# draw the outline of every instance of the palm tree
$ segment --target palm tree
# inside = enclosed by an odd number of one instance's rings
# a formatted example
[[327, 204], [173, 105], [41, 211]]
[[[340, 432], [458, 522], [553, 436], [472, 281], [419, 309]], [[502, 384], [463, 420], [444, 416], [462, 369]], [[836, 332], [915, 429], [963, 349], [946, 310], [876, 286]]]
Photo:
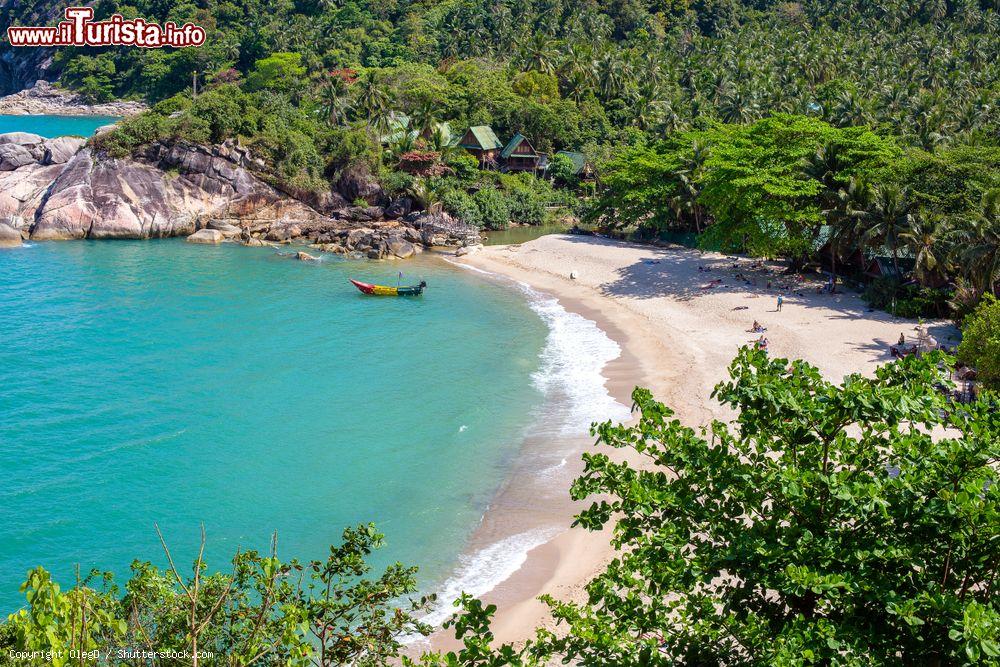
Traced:
[[411, 115], [410, 130], [414, 130], [422, 137], [426, 139], [430, 137], [437, 122], [437, 117], [438, 111], [436, 105], [431, 100], [425, 100], [414, 109]]
[[994, 189], [984, 195], [980, 214], [973, 220], [969, 229], [963, 236], [960, 255], [972, 283], [983, 293], [989, 290], [996, 294], [998, 284], [1000, 284], [1000, 189]]
[[946, 231], [946, 225], [942, 216], [928, 212], [920, 212], [912, 216], [909, 229], [900, 234], [900, 238], [910, 249], [913, 253], [916, 261], [914, 271], [919, 281], [925, 285], [929, 284], [932, 278], [939, 276], [943, 267], [942, 257], [938, 251], [940, 242]]
[[830, 201], [830, 208], [824, 209], [823, 213], [829, 226], [830, 232], [827, 242], [831, 256], [831, 268], [835, 286], [837, 273], [837, 255], [849, 255], [855, 251], [863, 240], [865, 230], [863, 221], [867, 213], [867, 208], [871, 200], [871, 191], [868, 185], [852, 176], [846, 188], [839, 188]]
[[373, 75], [369, 75], [357, 84], [357, 94], [355, 108], [365, 117], [366, 123], [369, 127], [374, 129], [379, 123], [388, 124], [389, 98], [380, 81]]
[[522, 58], [526, 70], [536, 70], [546, 74], [551, 74], [555, 73], [556, 51], [553, 41], [544, 33], [536, 32], [521, 46]]
[[346, 81], [338, 76], [330, 76], [326, 80], [320, 92], [320, 99], [321, 107], [329, 125], [334, 126], [341, 124], [350, 108], [349, 93], [349, 87]]
[[908, 189], [891, 184], [884, 184], [875, 189], [865, 219], [870, 225], [866, 233], [866, 240], [876, 240], [889, 250], [892, 257], [894, 269], [897, 278], [902, 278], [902, 273], [899, 266], [900, 236], [911, 228], [913, 219], [913, 207]]

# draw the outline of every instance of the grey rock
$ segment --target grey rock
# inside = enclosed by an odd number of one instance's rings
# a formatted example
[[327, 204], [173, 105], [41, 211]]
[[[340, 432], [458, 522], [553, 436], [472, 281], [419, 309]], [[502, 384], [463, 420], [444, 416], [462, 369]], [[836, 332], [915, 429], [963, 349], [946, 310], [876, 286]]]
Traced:
[[31, 151], [23, 145], [12, 143], [0, 144], [0, 171], [12, 171], [31, 164], [35, 164], [37, 161]]
[[402, 197], [392, 202], [384, 211], [384, 216], [389, 219], [396, 219], [404, 217], [411, 212], [413, 200], [409, 197]]
[[3, 223], [0, 223], [0, 248], [18, 247], [22, 245], [22, 234], [16, 229]]
[[59, 137], [57, 138], [45, 141], [42, 145], [43, 151], [42, 164], [48, 165], [59, 164], [66, 164], [85, 144], [87, 140], [79, 137]]
[[405, 259], [413, 256], [416, 252], [415, 248], [413, 244], [399, 237], [391, 237], [386, 244], [389, 252], [398, 258]]
[[9, 133], [0, 134], [0, 144], [16, 144], [24, 146], [42, 144], [46, 138], [36, 134], [23, 132], [11, 132]]
[[242, 230], [238, 227], [230, 223], [220, 220], [210, 220], [206, 225], [208, 229], [212, 229], [220, 231], [228, 239], [240, 236]]
[[202, 229], [190, 235], [186, 239], [187, 242], [204, 244], [220, 244], [225, 238], [220, 230], [206, 229]]
[[352, 203], [360, 199], [365, 200], [369, 205], [380, 206], [384, 205], [387, 199], [381, 186], [365, 165], [355, 165], [344, 170], [337, 182], [337, 189], [343, 198]]

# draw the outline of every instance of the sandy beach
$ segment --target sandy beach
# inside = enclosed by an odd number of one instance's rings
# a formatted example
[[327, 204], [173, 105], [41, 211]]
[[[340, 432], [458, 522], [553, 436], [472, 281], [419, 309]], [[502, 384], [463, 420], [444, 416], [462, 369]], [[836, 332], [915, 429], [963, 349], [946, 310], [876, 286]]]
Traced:
[[[698, 427], [714, 419], [730, 417], [708, 396], [715, 385], [726, 377], [726, 369], [739, 347], [753, 342], [761, 335], [749, 332], [755, 320], [765, 327], [771, 356], [803, 359], [817, 366], [828, 379], [839, 381], [851, 372], [872, 373], [877, 366], [890, 360], [889, 348], [903, 333], [912, 344], [917, 322], [874, 311], [854, 292], [824, 293], [820, 276], [810, 282], [782, 274], [782, 266], [676, 247], [666, 248], [631, 244], [588, 236], [552, 235], [519, 245], [492, 246], [457, 260], [472, 267], [523, 283], [557, 298], [564, 308], [592, 320], [623, 348], [621, 356], [604, 367], [609, 394], [627, 406], [634, 386], [647, 386], [688, 425]], [[606, 535], [569, 528], [575, 508], [568, 497], [568, 486], [551, 492], [551, 497], [530, 499], [516, 484], [499, 494], [498, 506], [491, 507], [484, 524], [503, 512], [507, 528], [523, 519], [527, 527], [560, 522], [566, 529], [547, 538], [529, 552], [522, 566], [483, 598], [499, 607], [494, 628], [498, 642], [519, 642], [532, 636], [535, 628], [552, 624], [546, 608], [536, 597], [546, 593], [565, 600], [585, 599], [584, 585], [614, 556]], [[946, 320], [924, 322], [937, 341], [950, 347], [958, 343], [958, 331]], [[431, 643], [437, 648], [453, 648], [454, 641], [439, 633]], [[578, 456], [567, 464], [565, 480], [583, 468]], [[545, 442], [527, 443], [528, 452], [551, 446]], [[577, 439], [578, 450], [593, 443]], [[784, 301], [781, 311], [776, 310], [779, 293]]]

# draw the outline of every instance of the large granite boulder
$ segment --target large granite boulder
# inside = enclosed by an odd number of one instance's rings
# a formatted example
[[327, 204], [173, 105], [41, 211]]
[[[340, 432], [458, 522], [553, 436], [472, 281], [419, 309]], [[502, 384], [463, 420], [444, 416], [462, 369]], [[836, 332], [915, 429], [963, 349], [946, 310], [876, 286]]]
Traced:
[[410, 257], [417, 253], [413, 244], [399, 237], [390, 237], [387, 242], [387, 251], [398, 258], [405, 259]]
[[15, 143], [5, 143], [0, 145], [0, 171], [13, 171], [27, 165], [36, 163], [37, 161], [33, 154], [26, 146]]
[[218, 244], [226, 239], [220, 230], [207, 229], [202, 229], [190, 235], [186, 239], [187, 242], [203, 244]]
[[63, 164], [67, 163], [86, 144], [86, 139], [79, 137], [73, 137], [67, 136], [51, 139], [46, 141], [42, 144], [44, 151], [42, 159], [42, 164], [46, 165]]
[[344, 199], [352, 204], [362, 199], [370, 206], [384, 206], [387, 202], [387, 198], [381, 186], [365, 165], [354, 165], [344, 170], [337, 182], [337, 189]]
[[0, 145], [5, 144], [32, 145], [42, 144], [46, 138], [36, 134], [24, 132], [11, 132], [9, 133], [0, 134]]
[[22, 237], [20, 231], [0, 221], [0, 248], [18, 247], [22, 245]]

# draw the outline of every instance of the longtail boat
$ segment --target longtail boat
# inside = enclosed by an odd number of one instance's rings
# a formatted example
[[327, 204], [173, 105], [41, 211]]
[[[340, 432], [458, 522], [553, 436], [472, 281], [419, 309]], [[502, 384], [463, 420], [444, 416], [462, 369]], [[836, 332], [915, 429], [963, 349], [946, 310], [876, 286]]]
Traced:
[[380, 296], [414, 296], [422, 294], [427, 282], [421, 281], [418, 285], [410, 286], [387, 286], [371, 284], [351, 279], [348, 280], [364, 294]]

